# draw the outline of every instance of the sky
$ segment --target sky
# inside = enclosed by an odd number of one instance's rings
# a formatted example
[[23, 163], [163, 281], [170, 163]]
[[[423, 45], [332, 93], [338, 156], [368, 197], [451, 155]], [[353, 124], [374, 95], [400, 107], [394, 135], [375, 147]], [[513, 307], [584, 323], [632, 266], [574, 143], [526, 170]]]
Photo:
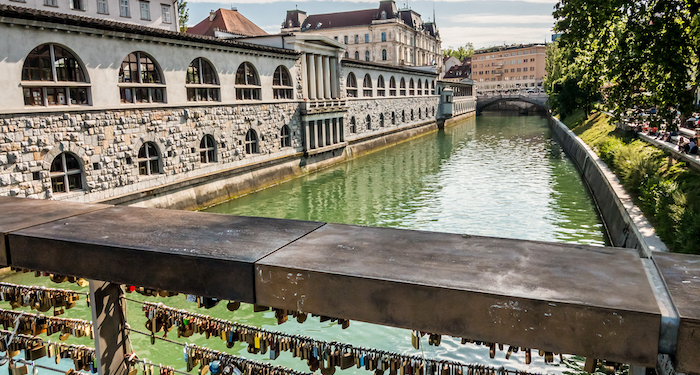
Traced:
[[[414, 0], [395, 0], [398, 8], [408, 7], [421, 14], [424, 22], [433, 20], [433, 9], [442, 41], [442, 49], [459, 47], [471, 41], [476, 49], [506, 44], [523, 43], [540, 43], [551, 41], [553, 22], [552, 12], [557, 0], [448, 0], [436, 1]], [[307, 0], [290, 1], [276, 0], [242, 0], [224, 3], [199, 0], [188, 0], [189, 16], [188, 26], [193, 26], [208, 16], [212, 9], [236, 7], [239, 12], [268, 33], [279, 33], [281, 25], [285, 18], [287, 10], [297, 8], [311, 14], [316, 14], [365, 9], [378, 8], [379, 0], [351, 0], [341, 1], [329, 0], [325, 1]]]

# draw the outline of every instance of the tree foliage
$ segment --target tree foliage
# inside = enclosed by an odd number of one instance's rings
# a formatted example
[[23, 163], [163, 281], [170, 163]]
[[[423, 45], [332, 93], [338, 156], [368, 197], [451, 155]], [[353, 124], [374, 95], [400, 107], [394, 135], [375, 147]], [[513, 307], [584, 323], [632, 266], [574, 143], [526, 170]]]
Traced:
[[453, 47], [449, 47], [443, 51], [443, 56], [451, 56], [456, 58], [461, 61], [465, 60], [464, 59], [472, 56], [474, 52], [473, 43], [469, 42], [464, 45], [466, 46], [461, 46], [456, 49], [451, 48]]
[[599, 87], [609, 108], [619, 115], [635, 107], [641, 110], [651, 107], [657, 107], [660, 115], [668, 120], [674, 118], [677, 109], [686, 114], [691, 111], [693, 91], [698, 87], [698, 76], [700, 37], [700, 2], [693, 0], [560, 0], [555, 7], [554, 15], [557, 20], [554, 30], [563, 34], [559, 41], [559, 48], [565, 49], [565, 59], [569, 64], [566, 69], [580, 69], [582, 86]]
[[585, 70], [575, 61], [575, 55], [571, 49], [567, 48], [559, 47], [559, 42], [551, 43], [547, 48], [546, 69], [548, 73], [544, 80], [544, 87], [549, 96], [549, 101], [550, 107], [558, 113], [563, 118], [574, 112], [578, 109], [583, 109], [588, 117], [595, 102], [600, 100], [600, 96], [599, 89], [597, 85], [584, 79]]
[[189, 15], [187, 5], [188, 4], [186, 0], [178, 0], [177, 2], [179, 21], [179, 29], [181, 33], [187, 33], [187, 23], [189, 19]]

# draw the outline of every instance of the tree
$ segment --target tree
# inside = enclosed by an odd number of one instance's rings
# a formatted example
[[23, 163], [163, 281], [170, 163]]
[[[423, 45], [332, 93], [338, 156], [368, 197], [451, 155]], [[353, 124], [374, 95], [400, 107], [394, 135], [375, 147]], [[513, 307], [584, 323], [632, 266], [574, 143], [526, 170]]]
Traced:
[[700, 38], [698, 15], [700, 4], [697, 0], [561, 0], [555, 7], [554, 15], [556, 19], [555, 31], [563, 34], [558, 43], [572, 54], [570, 60], [582, 72], [581, 77], [582, 84], [600, 87], [606, 103], [618, 116], [634, 108], [641, 110], [651, 107], [658, 107], [659, 114], [671, 124], [677, 110], [687, 112], [691, 110], [693, 92], [698, 86], [698, 42]]
[[189, 19], [187, 4], [188, 4], [186, 0], [177, 0], [178, 13], [179, 17], [179, 29], [181, 33], [187, 33], [187, 23]]
[[469, 42], [464, 45], [466, 46], [461, 46], [457, 49], [453, 49], [452, 47], [448, 47], [447, 49], [443, 50], [443, 56], [452, 56], [456, 58], [461, 61], [465, 60], [464, 59], [472, 56], [474, 52], [473, 43]]
[[582, 109], [589, 115], [595, 102], [601, 98], [598, 84], [589, 82], [583, 78], [585, 72], [576, 61], [576, 55], [571, 49], [564, 46], [560, 46], [558, 41], [547, 46], [546, 67], [547, 74], [544, 80], [544, 86], [545, 90], [549, 96], [549, 101], [550, 107], [564, 118], [578, 109]]

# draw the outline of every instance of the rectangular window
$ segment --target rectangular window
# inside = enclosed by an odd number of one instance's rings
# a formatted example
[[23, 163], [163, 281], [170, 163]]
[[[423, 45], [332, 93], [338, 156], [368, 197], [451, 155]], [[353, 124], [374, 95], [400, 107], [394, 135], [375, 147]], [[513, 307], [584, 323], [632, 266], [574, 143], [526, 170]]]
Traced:
[[348, 35], [344, 36], [344, 44], [346, 44], [347, 46], [348, 42], [348, 36], [346, 36]]
[[108, 9], [108, 5], [107, 0], [97, 0], [97, 12], [101, 14], [109, 14]]
[[334, 40], [338, 41], [338, 36], [336, 36], [335, 35]]
[[130, 17], [130, 11], [129, 4], [129, 0], [119, 0], [120, 8], [120, 16], [123, 17]]
[[382, 32], [381, 35], [381, 40], [382, 42], [386, 42], [386, 32]]
[[47, 6], [57, 7], [57, 0], [44, 0], [44, 5]]
[[365, 34], [365, 43], [369, 43], [369, 34]]
[[150, 6], [149, 2], [144, 1], [140, 1], [140, 15], [142, 20], [150, 20]]
[[86, 10], [85, 7], [84, 1], [82, 0], [70, 0], [69, 3], [71, 9], [76, 10], [82, 10], [82, 11]]
[[162, 22], [167, 24], [171, 24], [172, 23], [171, 14], [171, 5], [161, 4], [162, 18]]

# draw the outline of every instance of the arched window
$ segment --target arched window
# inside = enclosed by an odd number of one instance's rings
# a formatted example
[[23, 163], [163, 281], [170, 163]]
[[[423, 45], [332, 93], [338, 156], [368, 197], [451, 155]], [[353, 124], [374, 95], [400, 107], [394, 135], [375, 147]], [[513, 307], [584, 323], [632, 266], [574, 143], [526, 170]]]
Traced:
[[382, 60], [385, 61], [387, 60], [387, 50], [385, 49], [383, 49], [381, 53], [382, 57]]
[[236, 89], [236, 96], [237, 100], [261, 100], [261, 91], [259, 77], [253, 65], [248, 62], [243, 62], [237, 69], [235, 81]]
[[212, 135], [205, 135], [202, 139], [199, 146], [200, 158], [201, 163], [212, 163], [216, 162], [216, 143]]
[[355, 60], [359, 60], [360, 59], [359, 52], [360, 51], [355, 51], [354, 57], [355, 55]]
[[392, 117], [391, 121], [392, 125], [395, 125], [396, 123], [396, 116], [395, 112], [392, 112]]
[[345, 58], [349, 58], [349, 53], [347, 50], [344, 55]]
[[56, 157], [52, 162], [50, 169], [50, 175], [53, 193], [63, 192], [67, 193], [73, 190], [83, 190], [83, 175], [81, 167], [81, 164], [76, 156], [71, 153], [63, 152]]
[[145, 142], [141, 147], [139, 151], [137, 161], [140, 175], [148, 175], [157, 174], [161, 173], [160, 164], [160, 155], [157, 146], [152, 142]]
[[370, 54], [369, 50], [366, 50], [365, 53], [365, 61], [370, 61]]
[[404, 78], [402, 77], [400, 81], [400, 95], [402, 96], [406, 96], [406, 83]]
[[414, 91], [414, 81], [412, 77], [409, 82], [409, 95], [412, 96], [415, 94]]
[[258, 142], [257, 134], [256, 134], [255, 130], [251, 129], [250, 128], [246, 134], [245, 141], [245, 148], [246, 154], [252, 154], [259, 153]]
[[422, 110], [420, 107], [418, 110], [418, 118], [421, 119], [422, 119]]
[[384, 79], [382, 75], [379, 75], [377, 83], [377, 96], [385, 96], [385, 83]]
[[366, 118], [366, 124], [367, 130], [371, 130], [371, 116], [368, 114]]
[[417, 82], [417, 95], [422, 95], [422, 83], [420, 79]]
[[385, 125], [384, 120], [385, 122], [384, 115], [382, 112], [380, 115], [380, 122], [379, 126], [382, 127], [386, 126]]
[[[33, 49], [26, 57], [22, 70], [22, 87], [25, 106], [75, 105], [89, 105], [89, 99], [90, 89], [84, 67], [74, 55], [65, 48], [52, 44], [43, 44]], [[75, 82], [64, 86], [55, 84], [59, 82]]]
[[369, 74], [365, 74], [363, 81], [363, 96], [366, 97], [372, 97], [373, 92], [372, 87], [372, 82], [371, 78]]
[[281, 129], [280, 136], [280, 146], [283, 147], [291, 147], [291, 136], [289, 127], [287, 125], [283, 125]]
[[146, 53], [137, 51], [130, 54], [123, 60], [119, 72], [119, 79], [120, 97], [122, 103], [144, 103], [165, 102], [165, 87], [161, 72], [154, 60]]
[[356, 125], [356, 121], [354, 116], [352, 116], [350, 122], [350, 131], [351, 133], [355, 133], [357, 132]]
[[435, 81], [432, 81], [431, 84], [431, 94], [434, 95], [435, 95]]
[[412, 108], [410, 111], [410, 120], [413, 121], [414, 121], [414, 112]]
[[389, 95], [392, 96], [396, 96], [396, 81], [394, 77], [390, 77], [389, 88]]
[[402, 110], [402, 123], [405, 123], [406, 121], [406, 117], [405, 110]]
[[289, 72], [286, 67], [281, 65], [276, 68], [274, 73], [273, 80], [273, 97], [276, 99], [293, 99], [293, 90], [291, 78]]
[[202, 58], [195, 58], [188, 67], [186, 80], [188, 101], [220, 101], [220, 92], [218, 76], [215, 70], [210, 62]]
[[354, 73], [350, 72], [348, 75], [346, 83], [347, 95], [349, 97], [357, 97], [357, 82]]
[[424, 95], [430, 95], [429, 90], [429, 84], [427, 79], [425, 80], [424, 89]]

